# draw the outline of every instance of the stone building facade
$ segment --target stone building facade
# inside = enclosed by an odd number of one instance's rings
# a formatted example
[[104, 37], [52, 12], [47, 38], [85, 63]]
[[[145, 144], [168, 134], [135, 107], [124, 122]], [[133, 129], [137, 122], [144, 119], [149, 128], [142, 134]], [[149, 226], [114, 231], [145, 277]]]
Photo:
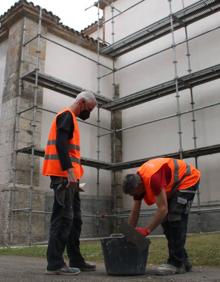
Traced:
[[[203, 5], [203, 1], [187, 0], [186, 8], [182, 7], [183, 0], [171, 1], [148, 1], [135, 5], [133, 0], [114, 0], [108, 5], [101, 0], [101, 7], [104, 11], [105, 18], [80, 32], [63, 25], [58, 17], [47, 11], [24, 0], [20, 0], [0, 17], [0, 116], [1, 120], [0, 135], [0, 221], [2, 228], [0, 234], [0, 244], [17, 243], [29, 243], [47, 240], [50, 215], [53, 195], [49, 188], [49, 179], [41, 176], [43, 149], [46, 143], [48, 131], [54, 114], [62, 108], [68, 106], [79, 90], [88, 89], [95, 92], [100, 102], [99, 108], [91, 115], [90, 124], [80, 123], [81, 131], [82, 154], [85, 167], [85, 175], [82, 181], [87, 183], [86, 193], [81, 194], [84, 225], [82, 236], [87, 237], [105, 236], [117, 230], [121, 220], [126, 220], [132, 203], [131, 199], [122, 195], [121, 182], [124, 174], [132, 171], [149, 157], [172, 155], [179, 156], [179, 137], [182, 137], [182, 150], [188, 160], [195, 164], [195, 160], [199, 160], [198, 166], [202, 173], [199, 198], [195, 202], [190, 219], [190, 232], [215, 231], [220, 229], [219, 221], [220, 199], [218, 183], [220, 143], [219, 120], [219, 60], [219, 1], [212, 1], [210, 9]], [[194, 4], [201, 13], [201, 17], [185, 26], [176, 20], [175, 40], [178, 44], [174, 47], [170, 31], [164, 24], [170, 15], [169, 2], [173, 5], [173, 13], [179, 17], [191, 9], [192, 15], [196, 16]], [[152, 37], [146, 45], [141, 43], [133, 48], [133, 43], [125, 46], [131, 50], [121, 55], [111, 55], [117, 45], [122, 46], [133, 37], [138, 41], [140, 31], [149, 33]], [[194, 83], [192, 87], [184, 86], [179, 92], [181, 113], [177, 113], [176, 93], [172, 90], [165, 95], [165, 87], [174, 81], [174, 74], [180, 84], [191, 75]], [[143, 208], [140, 224], [144, 224], [155, 210]], [[106, 19], [110, 19], [112, 15], [124, 10], [128, 11], [103, 24]], [[162, 27], [163, 35], [149, 31], [158, 26]], [[182, 129], [178, 128], [177, 121], [180, 114]], [[97, 49], [105, 50], [105, 46], [107, 51], [97, 55]], [[177, 60], [173, 58], [173, 46], [176, 50]], [[186, 30], [189, 36], [188, 47], [186, 45]], [[140, 100], [135, 104], [132, 99], [140, 97]], [[174, 64], [178, 69], [178, 76], [174, 72]], [[192, 107], [196, 107], [195, 115], [192, 115]], [[102, 37], [102, 41], [97, 42], [96, 37]], [[162, 232], [158, 228], [155, 233]], [[108, 42], [108, 47], [102, 42]], [[132, 20], [139, 17], [139, 21]], [[154, 95], [158, 91], [158, 98]], [[117, 110], [116, 103], [120, 104]]]

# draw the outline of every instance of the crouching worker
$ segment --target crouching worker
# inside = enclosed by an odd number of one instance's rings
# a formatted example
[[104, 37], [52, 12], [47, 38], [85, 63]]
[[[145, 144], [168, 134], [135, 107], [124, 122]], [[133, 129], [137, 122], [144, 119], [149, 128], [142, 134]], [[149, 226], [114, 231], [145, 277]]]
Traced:
[[[192, 268], [191, 264], [184, 246], [185, 246], [189, 211], [196, 192], [199, 186], [200, 177], [200, 173], [194, 166], [188, 164], [182, 160], [169, 158], [156, 158], [146, 162], [138, 169], [136, 174], [127, 174], [123, 183], [123, 189], [124, 193], [133, 196], [134, 202], [129, 218], [129, 223], [140, 233], [145, 236], [147, 236], [160, 224], [161, 224], [168, 243], [169, 257], [166, 264], [160, 265], [157, 270], [157, 274], [165, 275], [189, 272]], [[141, 204], [143, 199], [148, 206], [156, 204], [157, 208], [150, 222], [144, 227], [136, 227], [138, 221]]]

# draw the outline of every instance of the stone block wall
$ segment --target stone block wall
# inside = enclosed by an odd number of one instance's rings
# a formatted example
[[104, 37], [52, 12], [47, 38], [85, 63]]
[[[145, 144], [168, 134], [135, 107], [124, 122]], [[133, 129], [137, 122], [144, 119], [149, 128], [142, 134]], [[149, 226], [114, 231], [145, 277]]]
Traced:
[[[200, 215], [192, 208], [191, 212], [189, 216], [188, 227], [188, 233], [210, 232], [220, 231], [220, 220], [219, 222], [220, 211], [216, 210], [212, 210], [206, 211], [203, 210], [209, 208], [205, 206], [202, 206]], [[152, 216], [153, 213], [150, 212], [149, 214], [141, 216], [138, 224], [141, 226], [145, 226]], [[155, 229], [152, 233], [154, 235], [159, 235], [163, 234], [162, 228], [159, 225], [159, 227]]]
[[[0, 141], [0, 205], [1, 209], [0, 218], [2, 232], [0, 232], [0, 241], [4, 243], [14, 243], [9, 240], [14, 238], [14, 242], [18, 242], [27, 235], [27, 229], [25, 226], [26, 219], [31, 220], [27, 212], [12, 212], [13, 209], [21, 208], [22, 209], [28, 208], [30, 202], [28, 198], [30, 194], [30, 188], [32, 185], [33, 193], [32, 204], [38, 196], [37, 202], [40, 204], [40, 210], [44, 210], [44, 195], [40, 192], [36, 192], [33, 186], [37, 187], [39, 180], [39, 157], [34, 157], [33, 162], [30, 155], [15, 153], [15, 150], [29, 146], [34, 144], [39, 146], [40, 142], [41, 124], [41, 111], [36, 109], [36, 115], [35, 124], [33, 124], [33, 110], [27, 111], [20, 115], [16, 115], [20, 111], [32, 107], [34, 102], [34, 92], [37, 96], [38, 106], [42, 106], [42, 100], [43, 92], [41, 87], [37, 88], [32, 85], [21, 81], [19, 77], [28, 71], [36, 69], [36, 65], [38, 53], [40, 50], [39, 64], [40, 70], [43, 71], [45, 58], [45, 53], [46, 43], [42, 41], [39, 46], [39, 50], [37, 50], [36, 39], [31, 42], [30, 45], [22, 48], [22, 42], [23, 36], [25, 42], [37, 34], [38, 27], [37, 23], [28, 18], [22, 18], [10, 26], [7, 40], [8, 44], [4, 77], [5, 83], [3, 91], [1, 116]], [[33, 225], [33, 230], [38, 230], [37, 234], [41, 234], [42, 225], [37, 223]], [[32, 166], [34, 169], [33, 180], [30, 184], [30, 178]], [[33, 214], [32, 220], [41, 215]], [[12, 237], [10, 233], [14, 233]]]
[[[19, 243], [23, 243], [28, 244], [31, 242], [40, 242], [45, 241], [45, 193], [44, 191], [40, 191], [36, 189], [30, 190], [28, 186], [24, 187], [19, 186], [13, 194], [15, 198], [15, 205], [13, 209], [18, 210], [13, 213], [12, 230], [12, 238], [13, 244]], [[31, 208], [32, 212], [28, 209]]]
[[0, 205], [1, 209], [0, 216], [0, 223], [1, 227], [0, 236], [0, 245], [6, 245], [9, 240], [9, 236], [8, 232], [9, 228], [9, 212], [10, 206], [9, 208], [10, 200], [10, 191], [4, 187], [1, 187], [0, 194]]
[[[81, 205], [82, 219], [83, 221], [81, 237], [88, 238], [108, 236], [112, 231], [112, 226], [113, 222], [111, 217], [104, 217], [104, 215], [110, 215], [112, 212], [111, 197], [100, 197], [98, 201], [97, 201], [96, 197], [92, 196], [84, 196], [80, 194], [81, 201]], [[52, 208], [53, 200], [53, 192], [48, 192], [46, 196], [45, 203], [45, 211], [51, 212]], [[45, 237], [48, 238], [50, 214], [45, 215]], [[103, 217], [96, 217], [97, 211], [99, 215], [103, 215]]]

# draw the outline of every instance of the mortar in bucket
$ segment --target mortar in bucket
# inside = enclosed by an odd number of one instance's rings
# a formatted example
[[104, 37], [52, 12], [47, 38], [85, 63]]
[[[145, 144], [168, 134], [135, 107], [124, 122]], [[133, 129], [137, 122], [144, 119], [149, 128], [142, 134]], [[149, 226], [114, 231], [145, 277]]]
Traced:
[[150, 240], [137, 232], [136, 232], [134, 228], [129, 225], [124, 225], [122, 229], [125, 230], [123, 233], [117, 234], [113, 234], [106, 238], [101, 239], [101, 243], [104, 256], [104, 260], [106, 271], [108, 275], [141, 275], [145, 274], [147, 262]]

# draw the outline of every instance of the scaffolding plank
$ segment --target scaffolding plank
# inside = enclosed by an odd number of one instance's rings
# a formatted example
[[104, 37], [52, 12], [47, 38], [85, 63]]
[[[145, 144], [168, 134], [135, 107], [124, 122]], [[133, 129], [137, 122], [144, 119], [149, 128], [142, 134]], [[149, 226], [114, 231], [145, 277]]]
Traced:
[[[86, 166], [103, 169], [110, 169], [111, 165], [111, 164], [101, 161], [93, 160], [95, 159], [90, 159], [82, 157], [81, 160], [81, 164]], [[31, 154], [32, 154], [32, 147], [30, 146], [28, 146], [17, 150], [18, 153]], [[34, 152], [33, 152], [35, 156], [44, 157], [44, 149], [40, 148], [34, 148]]]
[[[140, 104], [144, 102], [148, 102], [176, 92], [175, 78], [174, 80], [169, 81], [137, 92], [123, 97], [109, 103], [103, 105], [103, 108], [110, 110], [120, 110], [124, 109]], [[178, 87], [179, 91], [180, 91], [203, 84], [204, 83], [220, 78], [220, 64], [214, 66], [183, 76], [178, 78]]]
[[[161, 155], [154, 156], [148, 157], [142, 159], [125, 162], [117, 163], [112, 164], [111, 169], [111, 170], [116, 171], [120, 170], [133, 168], [141, 166], [142, 164], [151, 159], [156, 158], [166, 157], [175, 158], [180, 158], [180, 152], [176, 152], [172, 153]], [[220, 153], [220, 144], [218, 144], [216, 145], [202, 147], [195, 149], [186, 150], [182, 152], [183, 159], [199, 157], [208, 155], [213, 154]]]
[[[55, 91], [70, 97], [74, 98], [82, 91], [86, 89], [84, 89], [56, 78], [48, 75], [47, 74], [39, 73], [39, 71], [37, 75], [38, 77], [38, 85], [45, 88]], [[34, 84], [36, 79], [36, 70], [33, 71], [26, 74], [22, 77], [23, 80], [31, 83]], [[99, 106], [101, 106], [106, 103], [111, 102], [111, 99], [105, 97], [100, 95], [95, 95]]]
[[[137, 167], [141, 165], [145, 162], [153, 158], [165, 157], [178, 158], [180, 157], [180, 152], [175, 152], [173, 153], [169, 153], [167, 154], [148, 157], [141, 159], [125, 162], [113, 163], [109, 163], [92, 159], [84, 158], [82, 156], [81, 161], [82, 165], [83, 165], [96, 168], [108, 170], [117, 171], [125, 169], [133, 168]], [[207, 146], [194, 149], [186, 150], [182, 152], [183, 158], [184, 159], [204, 156], [212, 154], [220, 153], [220, 144], [216, 144], [216, 145]], [[32, 148], [33, 147], [29, 146], [17, 150], [18, 153], [31, 154], [32, 154]], [[37, 156], [44, 157], [44, 150], [40, 148], [34, 148], [34, 155]]]
[[[170, 23], [170, 15], [136, 32], [108, 46], [101, 49], [101, 53], [107, 55], [114, 57], [117, 57], [155, 40], [170, 33], [171, 32]], [[194, 22], [211, 15], [219, 11], [220, 9], [220, 0], [201, 0], [173, 14], [174, 30], [177, 30], [184, 26], [190, 25]]]

